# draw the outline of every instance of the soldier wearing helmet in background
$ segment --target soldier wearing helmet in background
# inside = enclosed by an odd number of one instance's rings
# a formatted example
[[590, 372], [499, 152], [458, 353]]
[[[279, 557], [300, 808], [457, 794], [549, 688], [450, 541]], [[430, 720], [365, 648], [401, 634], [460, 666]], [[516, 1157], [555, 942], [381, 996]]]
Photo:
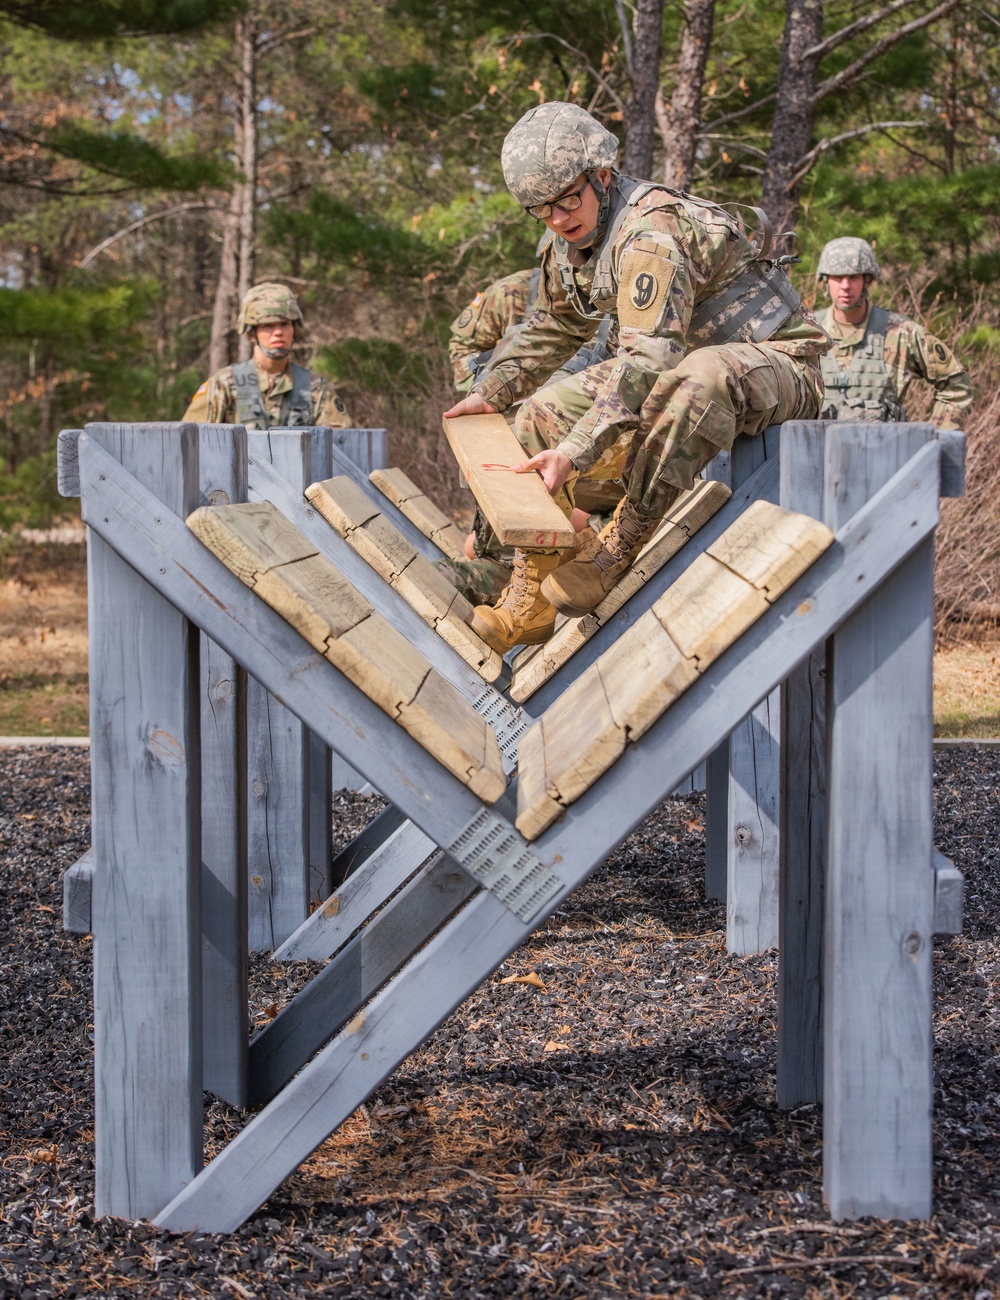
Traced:
[[[477, 607], [472, 626], [498, 650], [549, 639], [557, 608], [577, 616], [595, 607], [625, 572], [681, 490], [690, 488], [700, 470], [740, 432], [759, 433], [771, 422], [817, 416], [822, 392], [818, 358], [831, 345], [775, 261], [768, 259], [769, 238], [755, 244], [731, 211], [656, 184], [623, 176], [616, 171], [617, 139], [580, 106], [551, 101], [530, 110], [508, 134], [501, 154], [505, 179], [516, 200], [557, 236], [544, 256], [536, 313], [493, 355], [486, 374], [448, 416], [504, 410], [523, 397], [514, 428], [530, 456], [521, 472], [536, 470], [568, 513], [576, 478], [601, 463], [620, 475], [626, 493], [599, 539], [567, 564], [553, 551], [517, 551], [511, 582], [495, 608]], [[613, 316], [619, 330], [618, 355], [543, 389], [545, 379], [572, 354], [603, 316]]]
[[344, 403], [329, 380], [291, 361], [291, 352], [303, 318], [297, 299], [285, 285], [266, 281], [251, 288], [243, 300], [238, 319], [238, 332], [249, 335], [253, 346], [252, 358], [217, 371], [197, 389], [182, 419], [200, 423], [234, 423], [253, 429], [312, 426], [347, 427], [351, 424]]
[[816, 272], [817, 280], [826, 283], [833, 304], [819, 318], [835, 346], [821, 361], [826, 394], [821, 415], [824, 419], [867, 421], [906, 420], [904, 401], [914, 378], [927, 380], [936, 389], [931, 421], [940, 428], [959, 428], [973, 399], [972, 381], [949, 348], [917, 323], [869, 303], [868, 285], [880, 279], [880, 268], [871, 245], [857, 237], [839, 237], [825, 244]]

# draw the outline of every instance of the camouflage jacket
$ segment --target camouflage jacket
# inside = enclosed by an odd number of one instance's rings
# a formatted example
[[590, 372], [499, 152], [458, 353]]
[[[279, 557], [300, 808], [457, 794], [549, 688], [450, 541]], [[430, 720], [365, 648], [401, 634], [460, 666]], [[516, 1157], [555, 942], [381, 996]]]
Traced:
[[[595, 318], [610, 314], [617, 319], [619, 334], [618, 364], [592, 409], [614, 417], [602, 420], [602, 444], [639, 424], [639, 409], [660, 373], [674, 368], [690, 350], [735, 338], [760, 342], [796, 357], [816, 357], [829, 349], [829, 341], [811, 313], [801, 303], [782, 273], [757, 260], [755, 250], [733, 215], [721, 207], [659, 186], [643, 194], [626, 212], [610, 247], [591, 255], [557, 238], [542, 254], [542, 283], [535, 312], [495, 353], [485, 374], [473, 389], [500, 411], [537, 389], [592, 334]], [[708, 303], [762, 284], [762, 269], [768, 269], [787, 303], [782, 317], [772, 330], [751, 315], [731, 334], [724, 327], [739, 321], [738, 306], [713, 313]], [[584, 417], [561, 448], [583, 470], [603, 449], [594, 443], [591, 417]], [[595, 286], [595, 270], [603, 261], [606, 283]], [[609, 230], [623, 201], [619, 195], [612, 207]], [[617, 178], [626, 186], [637, 184], [627, 178]]]
[[[226, 367], [211, 375], [197, 390], [183, 416], [184, 421], [221, 424], [236, 423], [236, 389], [231, 367]], [[337, 428], [351, 427], [351, 421], [343, 401], [330, 381], [315, 372], [310, 373], [310, 384], [313, 401], [313, 425]], [[288, 369], [274, 377], [257, 367], [257, 373], [264, 406], [274, 426], [281, 427], [285, 420], [292, 390], [292, 381]]]
[[455, 387], [460, 392], [466, 392], [472, 387], [475, 376], [469, 361], [495, 346], [510, 328], [522, 323], [528, 309], [534, 270], [526, 269], [498, 279], [477, 295], [451, 324], [448, 351], [453, 370]]
[[[970, 377], [947, 346], [917, 323], [896, 313], [890, 313], [883, 352], [885, 366], [895, 390], [897, 405], [903, 406], [914, 379], [921, 379], [930, 383], [936, 392], [930, 420], [939, 428], [961, 428], [974, 396]], [[820, 315], [820, 322], [833, 341], [833, 350], [826, 364], [833, 360], [841, 371], [849, 369], [855, 350], [864, 340], [871, 307], [858, 325], [839, 323], [834, 319], [832, 307]]]

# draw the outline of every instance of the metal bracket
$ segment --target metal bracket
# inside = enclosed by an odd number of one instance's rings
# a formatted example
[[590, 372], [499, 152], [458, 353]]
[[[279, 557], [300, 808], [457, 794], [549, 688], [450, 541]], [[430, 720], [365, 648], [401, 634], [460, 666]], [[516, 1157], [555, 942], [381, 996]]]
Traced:
[[485, 692], [474, 701], [473, 706], [476, 711], [494, 730], [502, 754], [505, 759], [512, 759], [516, 758], [518, 740], [527, 730], [533, 719], [526, 719], [521, 709], [509, 702], [496, 689]]
[[468, 824], [451, 844], [442, 846], [447, 854], [525, 923], [530, 922], [548, 901], [560, 892], [565, 884], [538, 859], [529, 846], [510, 826], [485, 807]]

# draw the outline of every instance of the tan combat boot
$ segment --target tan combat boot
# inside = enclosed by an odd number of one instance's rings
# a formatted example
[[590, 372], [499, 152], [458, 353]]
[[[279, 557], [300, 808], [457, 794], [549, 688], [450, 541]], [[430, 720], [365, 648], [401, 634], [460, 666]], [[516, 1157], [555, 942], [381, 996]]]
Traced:
[[495, 606], [480, 605], [475, 607], [469, 626], [492, 648], [502, 655], [517, 645], [534, 645], [547, 641], [553, 633], [556, 612], [540, 592], [543, 579], [574, 553], [538, 553], [515, 549], [512, 576]]
[[597, 607], [631, 565], [660, 522], [659, 518], [651, 519], [639, 513], [626, 497], [617, 506], [614, 517], [598, 536], [599, 545], [595, 548], [589, 548], [547, 578], [542, 586], [542, 596], [559, 611], [571, 616], [582, 616]]

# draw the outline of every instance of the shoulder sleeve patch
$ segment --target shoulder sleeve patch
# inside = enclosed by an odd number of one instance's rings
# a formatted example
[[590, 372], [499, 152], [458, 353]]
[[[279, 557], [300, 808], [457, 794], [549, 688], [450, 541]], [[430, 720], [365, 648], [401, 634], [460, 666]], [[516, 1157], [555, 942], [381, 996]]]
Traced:
[[193, 395], [192, 400], [204, 396], [208, 390], [208, 380], [205, 380], [200, 386]]
[[661, 316], [664, 303], [673, 283], [676, 272], [674, 264], [660, 253], [638, 248], [633, 244], [622, 260], [617, 302], [619, 321], [622, 327], [650, 331], [655, 328]]

